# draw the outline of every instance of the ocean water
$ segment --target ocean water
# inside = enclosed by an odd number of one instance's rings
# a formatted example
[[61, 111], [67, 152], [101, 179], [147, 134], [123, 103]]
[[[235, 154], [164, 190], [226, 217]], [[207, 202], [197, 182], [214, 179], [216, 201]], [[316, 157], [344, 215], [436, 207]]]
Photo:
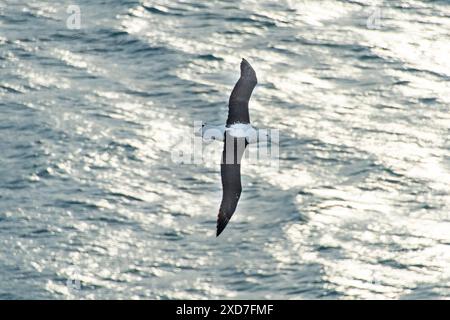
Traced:
[[[171, 0], [37, 1], [0, 0], [0, 299], [140, 299], [433, 299], [450, 298], [450, 1], [279, 1], [269, 0], [217, 1]], [[191, 134], [194, 120], [218, 124], [226, 122], [228, 96], [239, 75], [240, 58], [246, 57], [256, 70], [259, 82], [249, 106], [254, 125], [280, 130], [279, 169], [260, 162], [242, 165], [243, 192], [236, 212], [222, 236], [215, 238], [215, 223], [221, 196], [219, 165], [222, 144], [213, 142], [204, 147], [214, 155], [197, 164], [173, 162], [174, 147], [190, 147], [180, 141]]]

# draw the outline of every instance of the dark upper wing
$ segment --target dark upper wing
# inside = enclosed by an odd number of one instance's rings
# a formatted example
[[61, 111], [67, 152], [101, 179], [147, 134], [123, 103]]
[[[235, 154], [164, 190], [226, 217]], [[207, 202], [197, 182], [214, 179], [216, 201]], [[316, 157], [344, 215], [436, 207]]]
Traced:
[[256, 73], [249, 63], [243, 58], [240, 67], [241, 71], [241, 75], [232, 92], [229, 101], [229, 111], [227, 121], [227, 126], [231, 125], [235, 123], [250, 123], [250, 120], [248, 106], [249, 102], [252, 92], [255, 87], [257, 83]]
[[225, 137], [224, 148], [222, 156], [221, 171], [223, 194], [217, 221], [217, 232], [216, 236], [219, 236], [228, 223], [235, 211], [241, 194], [242, 188], [241, 184], [240, 163], [247, 143], [245, 138], [237, 138], [233, 137], [226, 132]]

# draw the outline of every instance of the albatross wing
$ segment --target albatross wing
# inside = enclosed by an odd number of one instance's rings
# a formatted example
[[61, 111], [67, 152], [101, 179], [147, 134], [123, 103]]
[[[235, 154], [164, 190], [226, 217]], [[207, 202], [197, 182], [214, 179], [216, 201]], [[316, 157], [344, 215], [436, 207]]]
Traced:
[[256, 73], [247, 60], [243, 59], [240, 66], [241, 71], [241, 75], [232, 92], [229, 101], [229, 111], [226, 125], [229, 126], [233, 124], [238, 123], [246, 124], [250, 123], [249, 111], [248, 106], [251, 95], [257, 83]]
[[247, 144], [246, 138], [238, 138], [234, 137], [227, 131], [225, 135], [224, 149], [222, 154], [221, 173], [223, 193], [217, 221], [217, 231], [216, 236], [219, 236], [228, 223], [235, 211], [241, 194], [242, 189], [241, 182], [240, 163]]

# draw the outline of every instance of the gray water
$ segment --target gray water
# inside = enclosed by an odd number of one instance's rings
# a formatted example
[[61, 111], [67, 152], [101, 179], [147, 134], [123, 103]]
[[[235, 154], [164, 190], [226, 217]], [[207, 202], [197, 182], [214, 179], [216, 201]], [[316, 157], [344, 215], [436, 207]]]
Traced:
[[[67, 26], [69, 1], [0, 0], [0, 299], [130, 299], [227, 298], [327, 299], [382, 298], [405, 299], [450, 298], [450, 1], [193, 1], [133, 0], [77, 1], [81, 11], [79, 30]], [[219, 164], [222, 145], [214, 142], [206, 147], [219, 155], [199, 164], [178, 164], [171, 159], [174, 146], [191, 132], [194, 120], [220, 124], [226, 121], [228, 95], [239, 75], [239, 59], [246, 57], [257, 71], [259, 83], [250, 102], [250, 115], [255, 126], [280, 129], [279, 169], [260, 163], [242, 165], [243, 192], [237, 211], [223, 234], [215, 239], [215, 223], [221, 196]]]

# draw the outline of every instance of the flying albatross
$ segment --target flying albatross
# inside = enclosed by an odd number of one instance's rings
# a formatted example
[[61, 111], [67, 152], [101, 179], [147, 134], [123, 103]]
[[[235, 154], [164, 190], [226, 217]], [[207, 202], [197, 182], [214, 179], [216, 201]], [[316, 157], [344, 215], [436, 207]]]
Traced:
[[211, 129], [204, 125], [201, 130], [202, 137], [211, 140], [219, 140], [224, 142], [224, 148], [222, 153], [221, 166], [221, 175], [223, 192], [217, 220], [217, 229], [216, 236], [219, 236], [225, 228], [235, 211], [242, 191], [241, 180], [241, 160], [248, 144], [252, 143], [268, 141], [269, 138], [267, 134], [261, 137], [251, 125], [248, 106], [251, 95], [257, 83], [257, 78], [254, 70], [247, 60], [242, 59], [240, 66], [240, 78], [236, 83], [229, 99], [228, 117], [225, 126], [222, 126], [218, 129]]

